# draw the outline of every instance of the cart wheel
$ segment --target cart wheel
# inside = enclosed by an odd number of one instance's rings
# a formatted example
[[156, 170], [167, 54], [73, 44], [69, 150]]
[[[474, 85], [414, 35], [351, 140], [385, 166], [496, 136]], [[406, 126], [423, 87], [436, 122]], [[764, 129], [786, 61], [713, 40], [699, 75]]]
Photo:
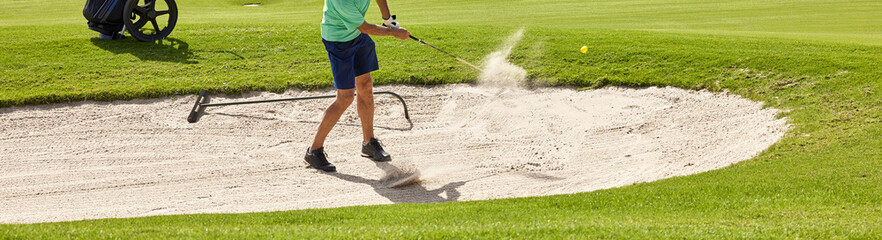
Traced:
[[177, 7], [174, 0], [128, 0], [123, 14], [125, 27], [132, 36], [141, 41], [154, 41], [162, 39], [168, 36], [174, 28], [178, 16]]

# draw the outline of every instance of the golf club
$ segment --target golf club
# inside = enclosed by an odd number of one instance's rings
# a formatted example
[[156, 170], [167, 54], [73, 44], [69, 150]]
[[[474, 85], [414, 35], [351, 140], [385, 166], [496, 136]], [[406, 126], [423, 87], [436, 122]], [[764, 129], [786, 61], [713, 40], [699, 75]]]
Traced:
[[483, 70], [476, 66], [466, 61], [451, 54], [432, 45], [427, 43], [424, 41], [411, 35], [410, 38], [421, 43], [421, 44], [426, 45], [435, 49], [452, 57], [461, 62], [470, 66], [479, 71], [483, 72]]

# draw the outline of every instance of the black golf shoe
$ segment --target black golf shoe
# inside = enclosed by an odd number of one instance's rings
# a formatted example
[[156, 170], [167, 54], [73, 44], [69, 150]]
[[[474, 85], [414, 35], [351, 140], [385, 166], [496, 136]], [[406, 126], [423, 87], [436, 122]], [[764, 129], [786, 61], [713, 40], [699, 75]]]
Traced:
[[336, 172], [336, 167], [332, 164], [327, 161], [326, 155], [322, 148], [317, 149], [313, 150], [308, 149], [305, 157], [305, 161], [313, 168], [321, 170], [325, 172]]
[[378, 162], [386, 162], [391, 161], [391, 157], [389, 153], [385, 152], [379, 141], [375, 138], [371, 138], [368, 143], [363, 143], [362, 156]]

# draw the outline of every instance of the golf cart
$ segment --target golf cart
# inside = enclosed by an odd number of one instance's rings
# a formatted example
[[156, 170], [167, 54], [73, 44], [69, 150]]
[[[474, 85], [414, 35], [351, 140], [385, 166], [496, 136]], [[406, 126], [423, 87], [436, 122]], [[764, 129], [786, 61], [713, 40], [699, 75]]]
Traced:
[[99, 32], [99, 38], [109, 40], [122, 38], [125, 31], [129, 32], [131, 36], [141, 41], [155, 41], [160, 40], [168, 36], [174, 28], [178, 17], [177, 7], [174, 0], [87, 0], [84, 8], [83, 13], [88, 22], [89, 29]]

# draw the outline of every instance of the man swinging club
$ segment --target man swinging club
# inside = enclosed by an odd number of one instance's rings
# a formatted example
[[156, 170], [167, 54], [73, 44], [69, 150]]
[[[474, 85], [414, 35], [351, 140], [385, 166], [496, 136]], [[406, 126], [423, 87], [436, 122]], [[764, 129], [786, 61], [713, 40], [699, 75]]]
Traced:
[[312, 167], [327, 172], [336, 172], [336, 167], [328, 161], [323, 146], [326, 137], [355, 98], [357, 102], [357, 110], [362, 126], [363, 134], [362, 155], [375, 161], [391, 161], [391, 155], [385, 151], [374, 135], [373, 128], [374, 105], [373, 94], [373, 79], [369, 73], [379, 69], [376, 55], [374, 42], [369, 35], [380, 36], [393, 36], [402, 40], [407, 40], [411, 34], [405, 29], [400, 28], [394, 17], [390, 15], [386, 0], [376, 0], [384, 20], [383, 26], [367, 23], [364, 18], [371, 0], [325, 0], [323, 17], [321, 25], [321, 36], [329, 57], [334, 80], [334, 85], [337, 90], [335, 100], [325, 111], [312, 144], [307, 150], [305, 161]]

